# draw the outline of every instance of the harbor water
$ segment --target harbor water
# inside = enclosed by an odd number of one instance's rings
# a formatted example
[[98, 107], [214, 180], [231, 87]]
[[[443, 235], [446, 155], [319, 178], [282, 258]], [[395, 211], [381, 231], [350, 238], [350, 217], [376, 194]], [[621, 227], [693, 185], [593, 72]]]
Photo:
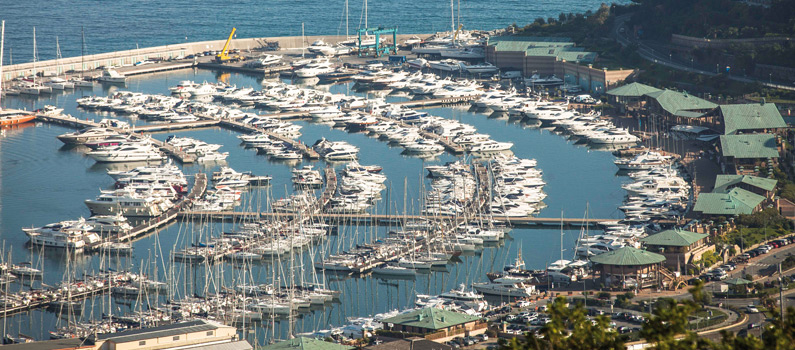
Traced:
[[[36, 27], [38, 56], [40, 60], [56, 58], [56, 36], [58, 36], [63, 57], [79, 56], [81, 52], [81, 27], [85, 33], [87, 54], [107, 52], [187, 42], [225, 39], [232, 27], [236, 27], [240, 37], [301, 36], [303, 22], [305, 35], [345, 35], [345, 0], [315, 1], [272, 0], [268, 1], [244, 0], [228, 2], [179, 0], [165, 1], [130, 1], [99, 2], [90, 0], [3, 1], [2, 19], [6, 20], [6, 37], [5, 64], [9, 64], [12, 54], [14, 63], [31, 62], [33, 55], [33, 27]], [[537, 18], [557, 18], [560, 13], [583, 13], [596, 10], [602, 2], [597, 0], [575, 0], [530, 2], [519, 0], [492, 1], [486, 0], [456, 0], [455, 18], [467, 29], [489, 30], [506, 27], [514, 23], [521, 26], [531, 23]], [[367, 3], [367, 23], [368, 27], [397, 26], [400, 33], [431, 33], [451, 30], [450, 0], [421, 1], [404, 0], [390, 1], [371, 1]], [[355, 37], [357, 28], [365, 28], [364, 1], [348, 0], [348, 33]], [[626, 3], [630, 1], [621, 0], [617, 3]]]
[[[575, 240], [580, 233], [579, 228], [514, 228], [506, 240], [475, 255], [461, 255], [460, 262], [448, 264], [445, 270], [422, 274], [411, 280], [385, 280], [370, 276], [359, 278], [316, 274], [312, 264], [321, 254], [326, 255], [384, 236], [390, 227], [341, 226], [337, 234], [299, 254], [292, 261], [274, 260], [243, 267], [226, 263], [215, 265], [191, 265], [169, 262], [169, 252], [197, 241], [197, 237], [232, 230], [233, 223], [198, 224], [179, 222], [135, 242], [132, 257], [100, 259], [99, 255], [84, 254], [70, 257], [71, 272], [78, 276], [108, 268], [145, 273], [168, 281], [177, 297], [206, 295], [218, 289], [210, 280], [241, 281], [252, 284], [303, 280], [324, 283], [328, 288], [343, 291], [339, 302], [323, 309], [301, 315], [292, 326], [298, 334], [343, 325], [349, 317], [361, 317], [413, 306], [416, 294], [434, 294], [487, 279], [484, 273], [499, 270], [514, 259], [520, 246], [528, 268], [543, 268], [552, 261], [573, 256]], [[105, 173], [109, 168], [118, 169], [126, 165], [99, 165], [86, 155], [84, 148], [65, 146], [54, 137], [73, 130], [53, 125], [37, 123], [5, 130], [0, 138], [0, 237], [13, 262], [29, 261], [44, 271], [43, 284], [55, 285], [66, 277], [65, 256], [49, 249], [31, 248], [21, 228], [90, 216], [83, 200], [98, 196], [100, 189], [112, 188], [113, 180]], [[584, 217], [587, 206], [590, 218], [620, 218], [622, 213], [616, 209], [626, 195], [620, 186], [627, 178], [617, 176], [612, 154], [578, 145], [549, 130], [469, 110], [467, 106], [428, 108], [430, 114], [467, 122], [496, 140], [514, 142], [513, 151], [519, 157], [537, 159], [544, 176], [547, 207], [539, 212], [541, 217]], [[300, 141], [310, 144], [323, 137], [330, 140], [345, 140], [360, 148], [360, 164], [380, 164], [389, 181], [375, 212], [418, 212], [419, 198], [426, 182], [424, 166], [456, 160], [448, 153], [430, 161], [401, 155], [401, 150], [362, 133], [352, 133], [305, 121], [295, 121], [302, 127]], [[245, 195], [240, 210], [264, 210], [269, 202], [291, 194], [290, 172], [293, 165], [274, 162], [240, 145], [239, 132], [214, 127], [173, 133], [224, 146], [219, 151], [231, 153], [225, 163], [181, 166], [185, 174], [210, 173], [225, 164], [237, 170], [273, 176], [272, 186], [253, 189]], [[36, 109], [48, 104], [63, 108], [65, 113], [83, 119], [99, 120], [106, 117], [126, 118], [113, 115], [89, 112], [78, 108], [75, 99], [88, 95], [106, 95], [116, 89], [162, 94], [181, 80], [216, 81], [220, 78], [238, 86], [258, 87], [261, 82], [256, 78], [242, 74], [221, 74], [204, 70], [187, 69], [129, 78], [126, 87], [96, 85], [93, 90], [82, 90], [40, 98], [8, 97], [1, 102], [4, 108]], [[7, 333], [23, 332], [38, 339], [46, 339], [50, 331], [70, 321], [49, 311], [32, 311], [8, 318]], [[89, 299], [79, 320], [98, 319], [104, 314], [146, 309], [147, 300], [117, 300], [106, 296]], [[261, 343], [271, 338], [284, 338], [290, 325], [285, 321], [255, 327], [249, 339]], [[349, 83], [325, 87], [336, 93], [351, 93]], [[320, 169], [327, 165], [322, 161], [304, 162]], [[152, 136], [163, 141], [170, 133], [157, 133]], [[23, 288], [19, 282], [8, 287], [11, 292]]]

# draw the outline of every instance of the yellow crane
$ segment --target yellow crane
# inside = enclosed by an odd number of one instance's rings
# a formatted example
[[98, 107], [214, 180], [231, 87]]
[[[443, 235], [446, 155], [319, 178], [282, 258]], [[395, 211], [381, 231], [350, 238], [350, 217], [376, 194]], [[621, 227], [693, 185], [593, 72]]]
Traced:
[[236, 28], [233, 27], [231, 32], [228, 38], [223, 47], [222, 51], [215, 56], [215, 60], [217, 63], [234, 62], [240, 60], [240, 56], [236, 54], [232, 55], [228, 54], [229, 50], [229, 46], [233, 38], [236, 31]]
[[454, 34], [453, 38], [453, 42], [455, 43], [459, 33], [463, 26], [463, 24], [459, 24], [459, 25]]

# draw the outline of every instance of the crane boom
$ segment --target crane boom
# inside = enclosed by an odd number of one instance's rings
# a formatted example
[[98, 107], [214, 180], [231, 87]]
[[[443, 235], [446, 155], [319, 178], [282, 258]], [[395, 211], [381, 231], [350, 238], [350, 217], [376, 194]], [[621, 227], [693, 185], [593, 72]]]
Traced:
[[216, 55], [216, 62], [221, 63], [235, 59], [235, 57], [231, 57], [228, 55], [228, 51], [231, 41], [233, 38], [236, 31], [236, 28], [233, 27], [228, 38], [223, 47], [222, 51]]

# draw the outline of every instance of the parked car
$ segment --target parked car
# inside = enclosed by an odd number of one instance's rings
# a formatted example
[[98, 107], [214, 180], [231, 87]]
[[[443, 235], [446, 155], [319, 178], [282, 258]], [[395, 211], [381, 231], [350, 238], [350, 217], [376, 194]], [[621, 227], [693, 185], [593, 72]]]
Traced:
[[749, 313], [759, 313], [758, 307], [757, 309], [754, 305], [749, 305], [744, 309]]

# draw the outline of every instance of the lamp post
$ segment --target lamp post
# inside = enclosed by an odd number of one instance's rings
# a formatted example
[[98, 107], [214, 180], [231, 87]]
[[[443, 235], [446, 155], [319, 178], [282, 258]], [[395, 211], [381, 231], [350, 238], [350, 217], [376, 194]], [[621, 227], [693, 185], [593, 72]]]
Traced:
[[769, 73], [769, 83], [773, 84], [772, 83], [772, 73]]

